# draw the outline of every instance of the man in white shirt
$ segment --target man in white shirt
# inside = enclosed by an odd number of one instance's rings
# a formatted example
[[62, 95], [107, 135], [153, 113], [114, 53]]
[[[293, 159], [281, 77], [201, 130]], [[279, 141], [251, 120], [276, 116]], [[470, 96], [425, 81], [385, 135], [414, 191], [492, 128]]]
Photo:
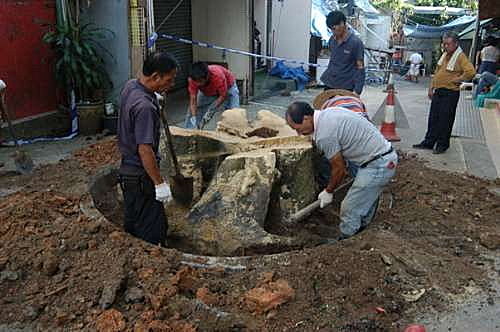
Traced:
[[423, 60], [423, 58], [421, 54], [417, 53], [413, 53], [409, 58], [410, 62], [410, 68], [408, 74], [409, 80], [418, 83], [418, 78], [419, 74], [420, 66]]
[[329, 161], [331, 168], [331, 175], [328, 184], [318, 197], [321, 209], [332, 202], [334, 189], [341, 183], [346, 172], [345, 167], [347, 161], [349, 165], [349, 171], [354, 178], [354, 182], [342, 202], [340, 213], [341, 222], [339, 239], [350, 237], [362, 230], [372, 219], [377, 208], [379, 195], [394, 175], [398, 161], [397, 153], [374, 125], [356, 113], [341, 107], [334, 107], [316, 111], [306, 102], [294, 102], [287, 108], [286, 117], [288, 125], [300, 135], [307, 135], [312, 134], [316, 145]]

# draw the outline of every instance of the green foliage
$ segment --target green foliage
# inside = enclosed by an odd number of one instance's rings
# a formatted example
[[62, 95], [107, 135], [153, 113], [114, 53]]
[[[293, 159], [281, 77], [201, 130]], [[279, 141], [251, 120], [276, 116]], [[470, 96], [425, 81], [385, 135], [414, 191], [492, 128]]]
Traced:
[[373, 3], [376, 7], [393, 10], [394, 11], [402, 11], [411, 8], [411, 6], [407, 4], [404, 0], [374, 0]]
[[100, 42], [105, 40], [107, 36], [114, 35], [113, 32], [106, 29], [99, 28], [92, 24], [77, 25], [62, 23], [54, 26], [54, 30], [47, 33], [43, 36], [43, 41], [51, 45], [55, 52], [56, 58], [55, 69], [56, 79], [63, 89], [74, 89], [78, 101], [91, 101], [96, 99], [95, 93], [99, 90], [102, 91], [111, 88], [112, 84], [105, 67], [105, 59], [101, 56], [99, 51], [103, 52], [112, 58], [111, 54], [104, 48]]
[[476, 0], [416, 0], [416, 5], [419, 6], [438, 6], [451, 7], [462, 8], [472, 10], [477, 10], [478, 6], [478, 1]]
[[[448, 16], [444, 13], [440, 15], [416, 15], [412, 10], [412, 6], [407, 4], [404, 0], [373, 0], [374, 5], [380, 8], [389, 9], [393, 11], [393, 19], [404, 21], [407, 19], [415, 23], [434, 26], [439, 26], [447, 23], [457, 17]], [[473, 12], [477, 10], [478, 6], [478, 0], [416, 0], [415, 5], [418, 6], [431, 6], [454, 7], [468, 9]], [[401, 21], [396, 26], [402, 23]]]

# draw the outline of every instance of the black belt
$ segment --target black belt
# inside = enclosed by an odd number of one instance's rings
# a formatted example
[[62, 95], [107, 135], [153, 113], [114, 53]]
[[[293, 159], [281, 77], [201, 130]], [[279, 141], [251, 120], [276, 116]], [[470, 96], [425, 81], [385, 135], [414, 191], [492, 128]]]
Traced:
[[368, 164], [381, 158], [382, 157], [387, 155], [393, 152], [394, 150], [392, 146], [387, 152], [380, 154], [376, 155], [376, 156], [360, 165], [360, 168], [366, 168]]

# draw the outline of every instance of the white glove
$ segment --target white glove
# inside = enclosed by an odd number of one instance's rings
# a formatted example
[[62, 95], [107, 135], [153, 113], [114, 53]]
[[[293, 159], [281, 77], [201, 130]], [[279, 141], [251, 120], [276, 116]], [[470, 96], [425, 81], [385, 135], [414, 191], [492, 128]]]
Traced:
[[193, 128], [197, 128], [197, 120], [196, 116], [191, 116], [189, 120], [191, 125], [192, 125]]
[[156, 200], [164, 203], [170, 201], [172, 198], [172, 194], [169, 185], [164, 182], [158, 185], [155, 185], [155, 188]]
[[154, 93], [156, 97], [158, 102], [161, 104], [163, 103], [164, 99], [163, 95], [157, 92], [154, 92]]
[[2, 80], [0, 80], [0, 92], [4, 90], [7, 87], [5, 82]]
[[333, 194], [331, 193], [329, 193], [325, 190], [323, 190], [318, 196], [318, 200], [320, 200], [320, 208], [322, 208], [330, 204], [333, 200]]

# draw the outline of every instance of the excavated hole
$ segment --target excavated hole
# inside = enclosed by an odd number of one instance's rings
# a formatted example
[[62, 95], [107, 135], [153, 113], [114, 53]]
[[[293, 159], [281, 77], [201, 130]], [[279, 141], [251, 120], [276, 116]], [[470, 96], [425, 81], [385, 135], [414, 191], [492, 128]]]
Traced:
[[[348, 189], [346, 188], [335, 195], [336, 201], [328, 208], [316, 211], [296, 225], [288, 224], [273, 215], [273, 211], [269, 211], [267, 221], [264, 229], [269, 233], [281, 236], [293, 237], [298, 239], [297, 244], [291, 245], [261, 245], [254, 247], [249, 247], [234, 253], [230, 256], [245, 256], [266, 255], [279, 253], [313, 247], [325, 243], [325, 238], [336, 238], [339, 233], [338, 229], [339, 219], [336, 215], [336, 211], [340, 210], [340, 202], [345, 195]], [[98, 186], [91, 186], [90, 192], [94, 202], [94, 206], [102, 213], [107, 220], [121, 227], [123, 219], [123, 206], [121, 190], [117, 184], [113, 184], [108, 181], [107, 186], [107, 190], [99, 190]], [[193, 240], [187, 236], [178, 236], [172, 226], [172, 222], [169, 222], [169, 233], [168, 242], [169, 246], [189, 254], [212, 256], [198, 250], [193, 244]], [[170, 220], [174, 218], [184, 218], [189, 210], [174, 203], [167, 206], [167, 214]]]

